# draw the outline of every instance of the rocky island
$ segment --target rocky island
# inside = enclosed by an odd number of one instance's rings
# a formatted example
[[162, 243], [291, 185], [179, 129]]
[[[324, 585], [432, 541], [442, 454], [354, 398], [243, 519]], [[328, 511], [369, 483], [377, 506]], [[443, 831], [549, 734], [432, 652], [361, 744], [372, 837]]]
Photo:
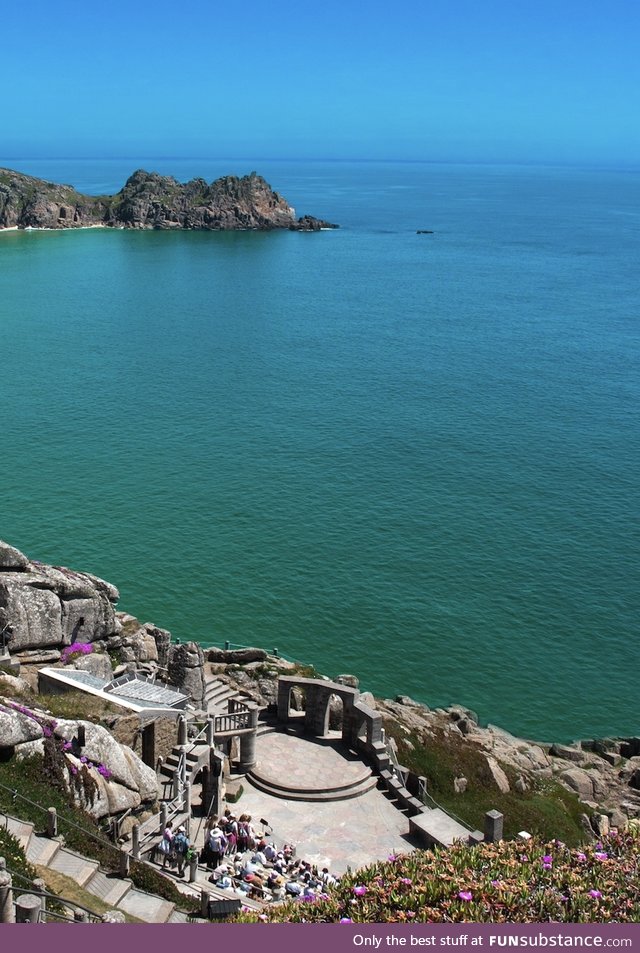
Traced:
[[175, 178], [141, 170], [134, 172], [116, 195], [93, 196], [82, 194], [69, 185], [57, 184], [0, 167], [0, 228], [62, 229], [99, 226], [117, 228], [210, 230], [263, 230], [284, 229], [309, 232], [339, 227], [309, 215], [296, 219], [295, 210], [260, 176], [253, 172], [243, 177], [225, 176], [209, 184], [200, 177], [181, 185]]

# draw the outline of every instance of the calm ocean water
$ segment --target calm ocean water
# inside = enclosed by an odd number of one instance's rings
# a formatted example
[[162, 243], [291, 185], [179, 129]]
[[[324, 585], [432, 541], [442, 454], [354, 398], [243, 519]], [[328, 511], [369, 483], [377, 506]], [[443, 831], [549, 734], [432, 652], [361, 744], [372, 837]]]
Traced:
[[2, 424], [1, 536], [36, 558], [98, 573], [120, 587], [122, 608], [202, 643], [257, 644], [315, 664], [325, 673], [357, 672], [363, 688], [385, 696], [403, 692], [434, 706], [456, 702], [475, 708], [481, 719], [542, 740], [637, 732], [640, 659], [638, 472], [640, 175], [628, 172], [493, 166], [126, 160], [108, 162], [13, 160], [3, 164], [97, 193], [117, 190], [135, 167], [208, 178], [258, 169], [297, 209], [340, 222], [341, 230], [316, 234], [181, 234], [98, 230], [0, 235], [0, 328]]

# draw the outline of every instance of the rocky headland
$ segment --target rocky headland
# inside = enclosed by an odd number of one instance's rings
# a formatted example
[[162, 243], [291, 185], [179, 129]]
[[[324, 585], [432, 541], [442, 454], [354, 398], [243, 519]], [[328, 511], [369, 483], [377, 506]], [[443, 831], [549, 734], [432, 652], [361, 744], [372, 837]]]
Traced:
[[68, 185], [57, 184], [0, 167], [0, 228], [62, 229], [99, 226], [117, 228], [176, 230], [262, 230], [285, 229], [309, 232], [338, 226], [309, 215], [296, 219], [295, 210], [256, 172], [242, 177], [226, 176], [209, 183], [199, 177], [181, 185], [175, 178], [141, 170], [134, 172], [116, 195], [96, 196], [84, 195]]
[[[267, 708], [276, 702], [278, 676], [300, 669], [296, 664], [268, 654], [260, 648], [231, 651], [202, 648], [195, 642], [177, 643], [167, 631], [116, 610], [118, 589], [91, 574], [35, 562], [7, 544], [0, 542], [0, 632], [8, 636], [11, 661], [20, 665], [20, 677], [0, 672], [0, 756], [11, 747], [19, 757], [41, 749], [46, 739], [46, 717], [25, 715], [10, 702], [17, 697], [37, 709], [38, 670], [44, 665], [69, 666], [106, 678], [129, 672], [154, 676], [189, 693], [194, 710], [205, 708], [206, 682], [215, 676]], [[584, 740], [570, 745], [544, 744], [516, 737], [496, 726], [482, 726], [474, 712], [459, 706], [434, 710], [404, 695], [382, 700], [364, 692], [361, 700], [380, 712], [402, 760], [416, 748], [454, 748], [461, 753], [462, 771], [450, 781], [456, 792], [463, 795], [468, 786], [482, 785], [497, 794], [511, 792], [525, 796], [528, 791], [543, 790], [546, 782], [557, 783], [577, 796], [582, 805], [584, 834], [598, 837], [610, 826], [621, 828], [640, 815], [640, 737]], [[94, 762], [106, 765], [110, 779], [95, 799], [95, 813], [101, 816], [155, 798], [154, 776], [139, 759], [140, 741], [136, 716], [113, 715], [105, 728], [87, 723], [86, 732]], [[77, 725], [59, 720], [54, 732], [63, 744], [77, 733]], [[68, 646], [80, 643], [91, 645], [91, 652], [68, 658]], [[356, 675], [337, 675], [333, 680], [358, 688]], [[464, 764], [476, 765], [474, 776], [464, 777]], [[167, 751], [174, 743], [172, 728], [167, 735]]]

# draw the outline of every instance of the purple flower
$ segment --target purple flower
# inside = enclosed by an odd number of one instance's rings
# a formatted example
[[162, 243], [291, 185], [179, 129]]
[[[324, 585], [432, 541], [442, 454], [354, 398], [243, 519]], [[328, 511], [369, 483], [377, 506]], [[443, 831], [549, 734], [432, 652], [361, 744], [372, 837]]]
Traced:
[[548, 865], [552, 865], [553, 861], [553, 859], [552, 855], [544, 855], [542, 859], [543, 864]]
[[606, 852], [602, 851], [596, 851], [594, 855], [597, 860], [605, 860], [608, 858], [608, 854]]
[[585, 862], [587, 859], [586, 853], [580, 852], [577, 855], [577, 860], [580, 862]]
[[351, 923], [354, 921], [350, 918], [346, 917], [342, 917], [339, 922], [342, 923]]
[[404, 877], [406, 878], [401, 878], [400, 883], [407, 886], [412, 884], [412, 878], [408, 878]]
[[88, 764], [88, 759], [87, 757], [83, 755], [80, 759], [81, 763], [86, 764]]
[[392, 862], [396, 861], [397, 857], [397, 855], [393, 853], [388, 856], [388, 861]]
[[594, 889], [590, 889], [589, 894], [592, 898], [597, 899], [601, 898], [602, 897], [602, 893], [598, 890]]
[[66, 741], [62, 746], [63, 751], [67, 751], [72, 750], [73, 746], [72, 742]]
[[470, 901], [473, 899], [473, 895], [471, 891], [459, 891], [458, 896], [461, 900], [466, 901]]
[[364, 896], [367, 892], [367, 887], [364, 885], [358, 885], [353, 888], [353, 894], [359, 897]]
[[499, 880], [492, 880], [491, 883], [492, 886], [496, 888], [501, 886], [501, 881]]

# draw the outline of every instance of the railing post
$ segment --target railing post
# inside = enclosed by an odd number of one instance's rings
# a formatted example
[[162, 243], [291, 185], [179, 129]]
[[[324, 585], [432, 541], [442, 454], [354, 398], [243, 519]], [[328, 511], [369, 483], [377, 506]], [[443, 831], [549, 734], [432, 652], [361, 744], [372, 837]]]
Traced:
[[209, 917], [209, 910], [210, 894], [206, 890], [202, 890], [200, 898], [201, 900], [201, 917], [208, 919]]
[[39, 919], [41, 907], [41, 898], [32, 894], [26, 893], [21, 895], [17, 898], [15, 903], [16, 911], [16, 923], [37, 923]]
[[39, 878], [33, 880], [33, 888], [39, 892], [42, 891], [39, 922], [43, 923], [47, 922], [46, 898], [45, 893], [47, 889], [44, 880]]
[[214, 720], [212, 716], [207, 719], [206, 730], [206, 743], [210, 748], [214, 746]]
[[130, 857], [129, 853], [123, 850], [120, 850], [119, 855], [119, 876], [121, 879], [125, 879], [129, 877], [130, 869]]
[[134, 861], [138, 861], [140, 858], [140, 827], [139, 822], [133, 825], [131, 832], [132, 844], [132, 849], [131, 853]]
[[183, 792], [183, 810], [188, 816], [188, 820], [190, 820], [191, 810], [191, 785], [188, 781], [184, 783]]
[[181, 765], [180, 761], [175, 770], [173, 778], [173, 795], [174, 799], [179, 797], [180, 793], [181, 785], [181, 776], [182, 772]]
[[56, 837], [58, 832], [57, 823], [57, 811], [55, 807], [51, 807], [48, 809], [47, 820], [47, 837], [52, 838]]
[[13, 900], [12, 877], [6, 868], [6, 861], [4, 857], [0, 857], [0, 923], [15, 923], [15, 913]]
[[167, 825], [168, 819], [168, 808], [166, 802], [162, 802], [160, 808], [159, 833], [163, 833]]
[[187, 743], [187, 722], [185, 716], [179, 715], [177, 722], [177, 746], [185, 746]]
[[194, 855], [191, 859], [189, 865], [189, 882], [193, 883], [196, 881], [198, 866], [198, 856], [195, 852]]

